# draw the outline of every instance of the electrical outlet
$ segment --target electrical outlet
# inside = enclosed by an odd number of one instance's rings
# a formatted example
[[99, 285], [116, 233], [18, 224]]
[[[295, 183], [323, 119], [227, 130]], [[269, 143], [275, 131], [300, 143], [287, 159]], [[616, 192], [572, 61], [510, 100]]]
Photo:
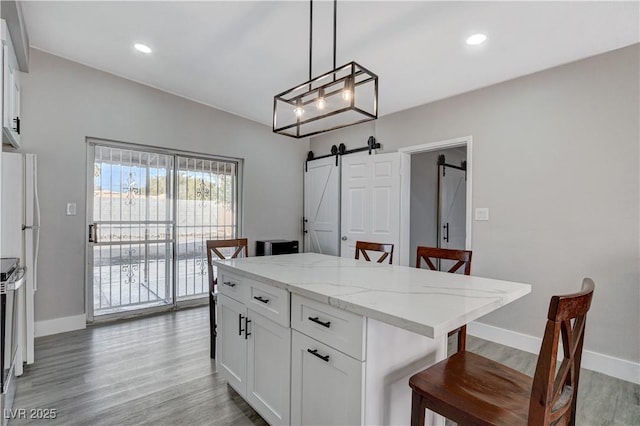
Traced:
[[66, 214], [69, 216], [75, 216], [77, 212], [76, 203], [67, 203], [66, 208]]

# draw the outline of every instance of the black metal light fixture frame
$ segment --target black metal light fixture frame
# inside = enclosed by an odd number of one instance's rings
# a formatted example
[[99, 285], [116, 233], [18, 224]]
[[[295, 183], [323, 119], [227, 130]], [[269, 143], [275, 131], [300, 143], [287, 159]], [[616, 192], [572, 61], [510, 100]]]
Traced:
[[273, 117], [273, 132], [297, 138], [306, 137], [377, 119], [378, 113], [378, 76], [356, 62], [350, 62], [336, 68], [336, 38], [337, 0], [334, 0], [333, 33], [333, 70], [312, 79], [312, 46], [313, 0], [310, 0], [309, 80], [299, 85], [274, 96]]

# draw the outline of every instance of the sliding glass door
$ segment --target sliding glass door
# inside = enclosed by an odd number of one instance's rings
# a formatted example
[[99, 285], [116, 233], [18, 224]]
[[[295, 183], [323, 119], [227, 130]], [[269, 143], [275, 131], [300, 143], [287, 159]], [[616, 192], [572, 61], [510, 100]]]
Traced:
[[90, 141], [89, 174], [93, 176], [93, 185], [89, 192], [88, 279], [88, 292], [90, 296], [90, 319], [107, 315], [120, 315], [143, 309], [175, 306], [178, 301], [206, 297], [208, 287], [208, 274], [205, 244], [206, 239], [236, 238], [238, 234], [238, 161], [174, 153], [163, 150], [133, 148], [122, 144], [113, 144]]

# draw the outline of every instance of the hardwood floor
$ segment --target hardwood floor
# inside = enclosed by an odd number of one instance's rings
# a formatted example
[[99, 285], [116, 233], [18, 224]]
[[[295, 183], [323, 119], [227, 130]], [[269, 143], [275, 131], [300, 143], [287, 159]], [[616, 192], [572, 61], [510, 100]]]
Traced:
[[[209, 358], [208, 309], [200, 307], [150, 317], [94, 326], [84, 330], [36, 339], [36, 362], [25, 369], [25, 374], [19, 378], [14, 408], [24, 408], [28, 417], [31, 409], [57, 409], [56, 419], [38, 421], [50, 425], [227, 425], [267, 425], [220, 377], [215, 370], [215, 362]], [[10, 425], [34, 424], [34, 419], [12, 419]]]
[[[36, 364], [26, 367], [24, 376], [19, 378], [14, 408], [25, 409], [26, 419], [14, 418], [9, 425], [45, 424], [54, 425], [260, 425], [266, 424], [226, 383], [215, 370], [215, 363], [209, 358], [208, 307], [200, 307], [166, 314], [94, 326], [83, 330], [36, 339]], [[583, 369], [580, 382], [577, 425], [640, 425], [640, 386]], [[466, 349], [491, 357], [532, 376], [537, 356], [469, 336]], [[56, 409], [56, 418], [51, 420], [28, 419], [31, 409]]]

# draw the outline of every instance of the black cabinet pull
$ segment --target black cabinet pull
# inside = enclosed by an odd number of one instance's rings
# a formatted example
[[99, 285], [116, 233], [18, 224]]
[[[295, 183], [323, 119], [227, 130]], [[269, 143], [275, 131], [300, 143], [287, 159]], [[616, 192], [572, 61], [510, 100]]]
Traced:
[[321, 359], [326, 362], [329, 362], [330, 355], [322, 355], [318, 354], [318, 350], [316, 349], [307, 349], [307, 353], [308, 352]]
[[248, 332], [249, 323], [252, 321], [248, 319], [248, 315], [247, 317], [245, 317], [245, 339], [246, 341], [251, 334], [251, 333]]
[[236, 283], [229, 281], [224, 281], [223, 284], [228, 286], [231, 287], [235, 287], [236, 285]]
[[239, 314], [239, 335], [241, 336], [243, 331], [246, 331], [242, 329], [242, 323], [243, 315], [241, 314]]
[[309, 320], [314, 322], [327, 328], [330, 328], [331, 321], [324, 322], [318, 319], [320, 318], [316, 316], [317, 317], [308, 317]]
[[266, 304], [269, 302], [269, 299], [266, 299], [260, 296], [254, 296], [254, 299]]
[[16, 134], [20, 134], [20, 119], [21, 118], [17, 117], [13, 119], [14, 123], [16, 123], [16, 127], [14, 127], [14, 130], [18, 133]]

